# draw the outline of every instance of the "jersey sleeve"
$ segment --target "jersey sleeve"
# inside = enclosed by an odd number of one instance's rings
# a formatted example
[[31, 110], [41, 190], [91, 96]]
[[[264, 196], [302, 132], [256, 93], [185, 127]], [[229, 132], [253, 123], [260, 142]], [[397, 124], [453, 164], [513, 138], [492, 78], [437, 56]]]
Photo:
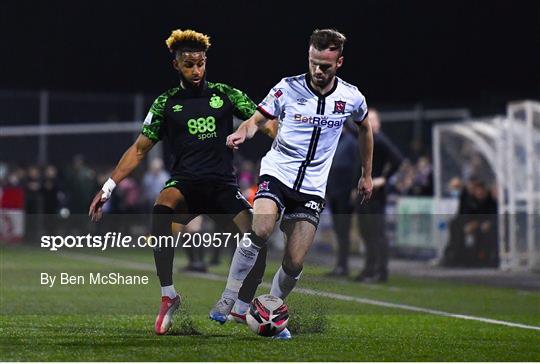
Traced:
[[355, 123], [360, 123], [364, 121], [368, 114], [368, 109], [366, 99], [359, 91], [358, 93], [358, 97], [356, 98], [355, 107], [352, 114], [352, 118]]
[[269, 119], [273, 119], [278, 117], [281, 113], [283, 109], [284, 102], [286, 89], [286, 84], [284, 80], [282, 80], [275, 86], [271, 90], [268, 94], [258, 106], [257, 108], [263, 115]]
[[157, 142], [162, 139], [163, 132], [164, 118], [164, 109], [168, 96], [166, 93], [159, 96], [153, 103], [144, 121], [142, 129], [141, 134], [145, 136], [154, 142]]
[[214, 88], [225, 94], [231, 102], [233, 106], [233, 114], [237, 117], [242, 120], [246, 120], [250, 118], [255, 112], [256, 108], [256, 104], [243, 92], [237, 89], [222, 83], [212, 83], [210, 87]]

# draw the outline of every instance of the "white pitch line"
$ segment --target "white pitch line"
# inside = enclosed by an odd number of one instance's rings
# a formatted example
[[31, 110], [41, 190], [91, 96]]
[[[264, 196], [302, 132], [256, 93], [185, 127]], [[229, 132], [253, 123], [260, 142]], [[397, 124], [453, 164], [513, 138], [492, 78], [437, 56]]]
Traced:
[[295, 288], [295, 292], [302, 293], [308, 295], [324, 297], [345, 301], [350, 301], [365, 304], [390, 308], [399, 309], [422, 313], [426, 313], [440, 316], [456, 318], [487, 323], [519, 328], [535, 330], [540, 330], [540, 326], [535, 326], [499, 320], [467, 315], [450, 313], [443, 311], [419, 307], [382, 301], [350, 296], [328, 292], [324, 292], [306, 288]]
[[[506, 321], [498, 320], [475, 316], [458, 314], [426, 308], [402, 304], [364, 298], [333, 293], [298, 287], [294, 289], [294, 292], [312, 296], [324, 297], [338, 300], [389, 308], [429, 314], [440, 316], [486, 323], [510, 327], [534, 330], [540, 331], [540, 326], [536, 326]], [[141, 263], [91, 255], [87, 254], [75, 253], [70, 253], [61, 254], [67, 257], [85, 261], [91, 261], [110, 265], [121, 266], [129, 269], [149, 271], [155, 271], [154, 265], [145, 263]], [[190, 276], [213, 281], [225, 281], [226, 277], [220, 275], [209, 273], [190, 273], [186, 272], [185, 274]], [[262, 286], [270, 289], [271, 285], [263, 282]]]

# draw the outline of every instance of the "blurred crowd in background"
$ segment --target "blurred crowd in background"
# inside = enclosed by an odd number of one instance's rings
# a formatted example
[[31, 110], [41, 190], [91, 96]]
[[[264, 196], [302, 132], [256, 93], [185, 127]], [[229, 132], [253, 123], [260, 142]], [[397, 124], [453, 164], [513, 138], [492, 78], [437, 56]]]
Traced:
[[[35, 165], [25, 166], [0, 162], [0, 188], [17, 187], [24, 190], [25, 202], [25, 212], [32, 214], [55, 214], [65, 207], [71, 214], [86, 214], [93, 197], [98, 190], [109, 177], [114, 166], [92, 166], [86, 163], [83, 155], [75, 155], [70, 165], [62, 166], [51, 165], [41, 166]], [[110, 203], [106, 207], [106, 213], [146, 213], [150, 211], [156, 197], [164, 186], [169, 177], [166, 167], [161, 159], [157, 158], [150, 161], [147, 168], [140, 168], [131, 176], [123, 180], [116, 188]], [[395, 174], [388, 182], [389, 193], [411, 196], [432, 196], [433, 190], [432, 169], [429, 157], [423, 156], [416, 161], [406, 160]], [[240, 160], [236, 163], [238, 183], [245, 197], [251, 202], [256, 191], [259, 165], [249, 160]]]
[[[114, 165], [101, 166], [88, 164], [83, 155], [74, 155], [68, 165], [19, 165], [0, 161], [0, 195], [8, 189], [17, 189], [24, 197], [24, 213], [29, 214], [40, 214], [65, 216], [76, 215], [86, 215], [93, 196], [109, 177]], [[494, 266], [498, 265], [496, 216], [497, 210], [495, 186], [487, 183], [485, 177], [474, 174], [482, 160], [474, 156], [464, 160], [462, 167], [444, 188], [445, 195], [459, 200], [458, 212], [450, 225], [448, 243], [442, 263], [448, 266]], [[119, 183], [111, 199], [104, 207], [104, 212], [110, 214], [149, 214], [157, 196], [170, 177], [163, 159], [154, 158]], [[433, 171], [430, 157], [426, 153], [414, 156], [405, 155], [397, 166], [387, 178], [383, 188], [387, 196], [433, 196]], [[251, 204], [257, 190], [258, 164], [237, 153], [235, 165], [239, 188]], [[338, 168], [333, 168], [329, 181], [329, 187], [333, 179], [339, 183], [345, 179], [354, 179], [349, 185], [353, 190], [359, 175], [342, 175]], [[353, 207], [348, 214], [363, 213], [352, 193], [348, 204]], [[327, 213], [337, 208], [335, 196], [327, 196]], [[345, 246], [346, 251], [338, 261], [346, 261], [350, 250], [348, 241]], [[339, 240], [338, 223], [334, 215], [333, 227]], [[368, 212], [373, 215], [385, 213], [385, 203], [381, 212]], [[345, 233], [352, 231], [349, 222], [345, 227]], [[213, 260], [218, 261], [219, 257], [215, 254]], [[340, 254], [337, 247], [336, 254]]]

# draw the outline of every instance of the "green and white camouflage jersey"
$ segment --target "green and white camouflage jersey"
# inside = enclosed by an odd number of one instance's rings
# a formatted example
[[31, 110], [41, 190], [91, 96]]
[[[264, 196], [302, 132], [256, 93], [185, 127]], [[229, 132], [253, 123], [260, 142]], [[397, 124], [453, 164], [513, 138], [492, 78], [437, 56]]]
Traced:
[[239, 90], [222, 83], [205, 82], [201, 90], [185, 89], [181, 87], [176, 87], [165, 92], [155, 100], [143, 124], [142, 134], [155, 142], [163, 139], [169, 148], [173, 158], [173, 163], [171, 167], [171, 177], [175, 179], [195, 181], [204, 180], [216, 181], [236, 184], [236, 178], [233, 171], [233, 151], [226, 146], [226, 137], [233, 132], [233, 115], [245, 121], [256, 111], [256, 104], [244, 93]]

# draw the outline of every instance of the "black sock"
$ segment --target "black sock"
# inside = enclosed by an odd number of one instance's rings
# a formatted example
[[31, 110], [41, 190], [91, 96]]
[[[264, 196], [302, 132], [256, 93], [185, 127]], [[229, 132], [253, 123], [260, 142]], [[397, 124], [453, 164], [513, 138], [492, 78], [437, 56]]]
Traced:
[[252, 242], [257, 248], [261, 249], [266, 246], [266, 240], [257, 235], [251, 228], [247, 233], [247, 235]]
[[[172, 285], [172, 275], [174, 255], [174, 246], [166, 246], [163, 240], [161, 246], [156, 246], [153, 250], [157, 274], [159, 278], [161, 287]], [[156, 237], [159, 241], [159, 236], [172, 236], [172, 223], [174, 214], [174, 210], [169, 207], [162, 205], [154, 205], [152, 213], [152, 236]]]
[[260, 249], [256, 262], [254, 266], [248, 274], [241, 287], [238, 296], [238, 298], [244, 302], [248, 303], [252, 301], [255, 296], [258, 287], [262, 282], [265, 270], [266, 265], [267, 247], [265, 246]]
[[300, 267], [295, 269], [292, 269], [287, 266], [283, 263], [282, 264], [282, 268], [285, 273], [289, 276], [292, 277], [296, 277], [302, 272], [303, 268], [303, 266]]

